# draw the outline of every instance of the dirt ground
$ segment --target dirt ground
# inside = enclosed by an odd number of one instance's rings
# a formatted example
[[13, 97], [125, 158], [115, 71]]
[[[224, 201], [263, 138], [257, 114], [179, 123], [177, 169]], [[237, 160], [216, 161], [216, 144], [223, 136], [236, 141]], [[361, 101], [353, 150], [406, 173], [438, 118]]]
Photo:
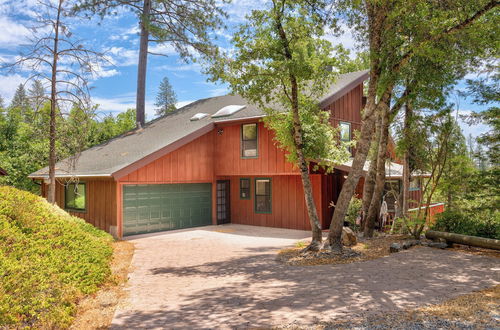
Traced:
[[389, 248], [392, 243], [402, 242], [410, 237], [403, 235], [393, 235], [388, 236], [377, 237], [370, 239], [359, 239], [357, 244], [345, 249], [352, 252], [353, 256], [346, 256], [349, 252], [342, 254], [344, 255], [337, 256], [331, 254], [324, 257], [315, 256], [315, 254], [309, 254], [306, 256], [301, 252], [306, 245], [311, 241], [299, 241], [294, 247], [282, 249], [278, 253], [277, 260], [284, 263], [294, 266], [314, 266], [324, 264], [343, 264], [371, 260], [390, 255]]
[[214, 226], [130, 238], [136, 247], [127, 288], [128, 294], [118, 307], [111, 328], [227, 328], [268, 327], [289, 324], [308, 326], [323, 324], [355, 315], [376, 315], [380, 313], [396, 313], [436, 304], [500, 284], [500, 261], [496, 258], [453, 251], [419, 247], [371, 260], [340, 265], [322, 265], [311, 267], [285, 265], [275, 260], [278, 251], [310, 237], [310, 232], [237, 225]]
[[107, 329], [111, 323], [118, 303], [126, 298], [126, 291], [123, 290], [127, 280], [129, 271], [129, 267], [134, 253], [134, 246], [131, 242], [125, 241], [118, 241], [113, 243], [113, 258], [111, 263], [112, 279], [107, 283], [96, 293], [83, 299], [78, 304], [76, 317], [70, 329]]

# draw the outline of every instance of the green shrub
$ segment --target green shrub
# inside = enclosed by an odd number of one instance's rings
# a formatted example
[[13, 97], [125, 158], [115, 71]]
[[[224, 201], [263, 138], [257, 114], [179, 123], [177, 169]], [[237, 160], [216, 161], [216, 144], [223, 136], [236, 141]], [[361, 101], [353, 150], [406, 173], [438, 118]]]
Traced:
[[356, 220], [358, 217], [362, 207], [362, 200], [358, 198], [355, 196], [353, 196], [349, 204], [348, 209], [346, 213], [346, 219], [350, 226], [353, 230], [358, 231], [360, 227], [356, 224]]
[[109, 261], [112, 255], [112, 237], [79, 218], [71, 216], [59, 208], [48, 203], [42, 198], [27, 192], [10, 187], [0, 186], [0, 324], [16, 327], [67, 328], [71, 323], [77, 300], [86, 294], [93, 293], [110, 275]]
[[446, 211], [437, 215], [436, 221], [432, 228], [434, 230], [481, 237], [497, 239], [500, 239], [500, 212], [493, 212], [489, 211], [479, 212], [473, 214], [469, 214], [452, 210], [446, 210]]

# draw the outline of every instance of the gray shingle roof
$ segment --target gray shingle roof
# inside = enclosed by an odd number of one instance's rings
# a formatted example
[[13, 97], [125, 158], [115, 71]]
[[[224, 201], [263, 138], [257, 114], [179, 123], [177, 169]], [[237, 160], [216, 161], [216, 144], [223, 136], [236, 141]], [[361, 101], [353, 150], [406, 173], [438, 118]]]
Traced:
[[[238, 95], [227, 95], [199, 100], [183, 107], [172, 113], [147, 123], [142, 129], [130, 131], [101, 144], [88, 149], [73, 157], [61, 161], [56, 164], [56, 176], [60, 177], [83, 176], [111, 176], [116, 172], [131, 164], [136, 162], [153, 153], [191, 134], [204, 129], [210, 129], [217, 122], [264, 116], [262, 111]], [[323, 102], [339, 97], [353, 87], [367, 78], [367, 71], [359, 71], [339, 76], [336, 82], [325, 96], [319, 102]], [[191, 121], [190, 118], [197, 113], [208, 113], [210, 116], [226, 105], [246, 105], [246, 107], [229, 117], [213, 118], [209, 116], [197, 121]], [[44, 178], [48, 176], [48, 166], [31, 174], [29, 178]]]

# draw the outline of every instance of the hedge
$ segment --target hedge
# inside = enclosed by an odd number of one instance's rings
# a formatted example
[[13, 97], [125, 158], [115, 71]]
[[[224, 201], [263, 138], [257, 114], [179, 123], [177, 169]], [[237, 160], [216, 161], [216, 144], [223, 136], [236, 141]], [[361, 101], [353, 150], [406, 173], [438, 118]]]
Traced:
[[110, 235], [50, 204], [44, 199], [28, 192], [0, 185], [0, 325], [12, 327], [65, 328], [71, 324], [77, 301], [83, 296], [97, 291], [99, 287], [110, 275], [110, 265], [113, 239]]

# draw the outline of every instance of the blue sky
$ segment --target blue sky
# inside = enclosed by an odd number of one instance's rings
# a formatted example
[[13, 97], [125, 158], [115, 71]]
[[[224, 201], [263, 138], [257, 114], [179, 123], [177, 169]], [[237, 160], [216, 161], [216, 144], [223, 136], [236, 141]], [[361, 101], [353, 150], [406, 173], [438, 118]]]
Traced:
[[[138, 44], [138, 26], [136, 16], [125, 12], [112, 18], [73, 21], [71, 25], [73, 34], [96, 50], [105, 52], [113, 64], [101, 67], [99, 76], [92, 81], [92, 100], [99, 105], [102, 112], [117, 113], [135, 106]], [[196, 64], [182, 62], [169, 45], [159, 46], [152, 44], [155, 52], [160, 52], [169, 56], [148, 56], [148, 64], [146, 98], [146, 111], [149, 120], [154, 117], [154, 101], [161, 79], [167, 75], [178, 97], [179, 106], [198, 99], [226, 94], [228, 91], [226, 86], [207, 82], [205, 76], [201, 74], [201, 68]], [[0, 59], [7, 59], [19, 53], [31, 32], [25, 26], [29, 26], [38, 7], [36, 0], [0, 0]], [[230, 5], [226, 5], [226, 10], [229, 15], [227, 22], [230, 30], [220, 30], [215, 32], [220, 46], [225, 47], [229, 46], [231, 30], [245, 19], [245, 15], [255, 8], [261, 7], [265, 0], [234, 0]], [[23, 83], [28, 75], [21, 73], [0, 73], [0, 94], [8, 104], [18, 84]], [[342, 43], [345, 47], [355, 50], [355, 43], [346, 26], [344, 35], [336, 37], [332, 35], [326, 35], [333, 43]], [[481, 108], [463, 99], [458, 99], [458, 108], [460, 113], [467, 113]], [[482, 125], [470, 127], [462, 123], [465, 135], [470, 133], [475, 136], [489, 129]], [[457, 88], [464, 88], [463, 83]]]

